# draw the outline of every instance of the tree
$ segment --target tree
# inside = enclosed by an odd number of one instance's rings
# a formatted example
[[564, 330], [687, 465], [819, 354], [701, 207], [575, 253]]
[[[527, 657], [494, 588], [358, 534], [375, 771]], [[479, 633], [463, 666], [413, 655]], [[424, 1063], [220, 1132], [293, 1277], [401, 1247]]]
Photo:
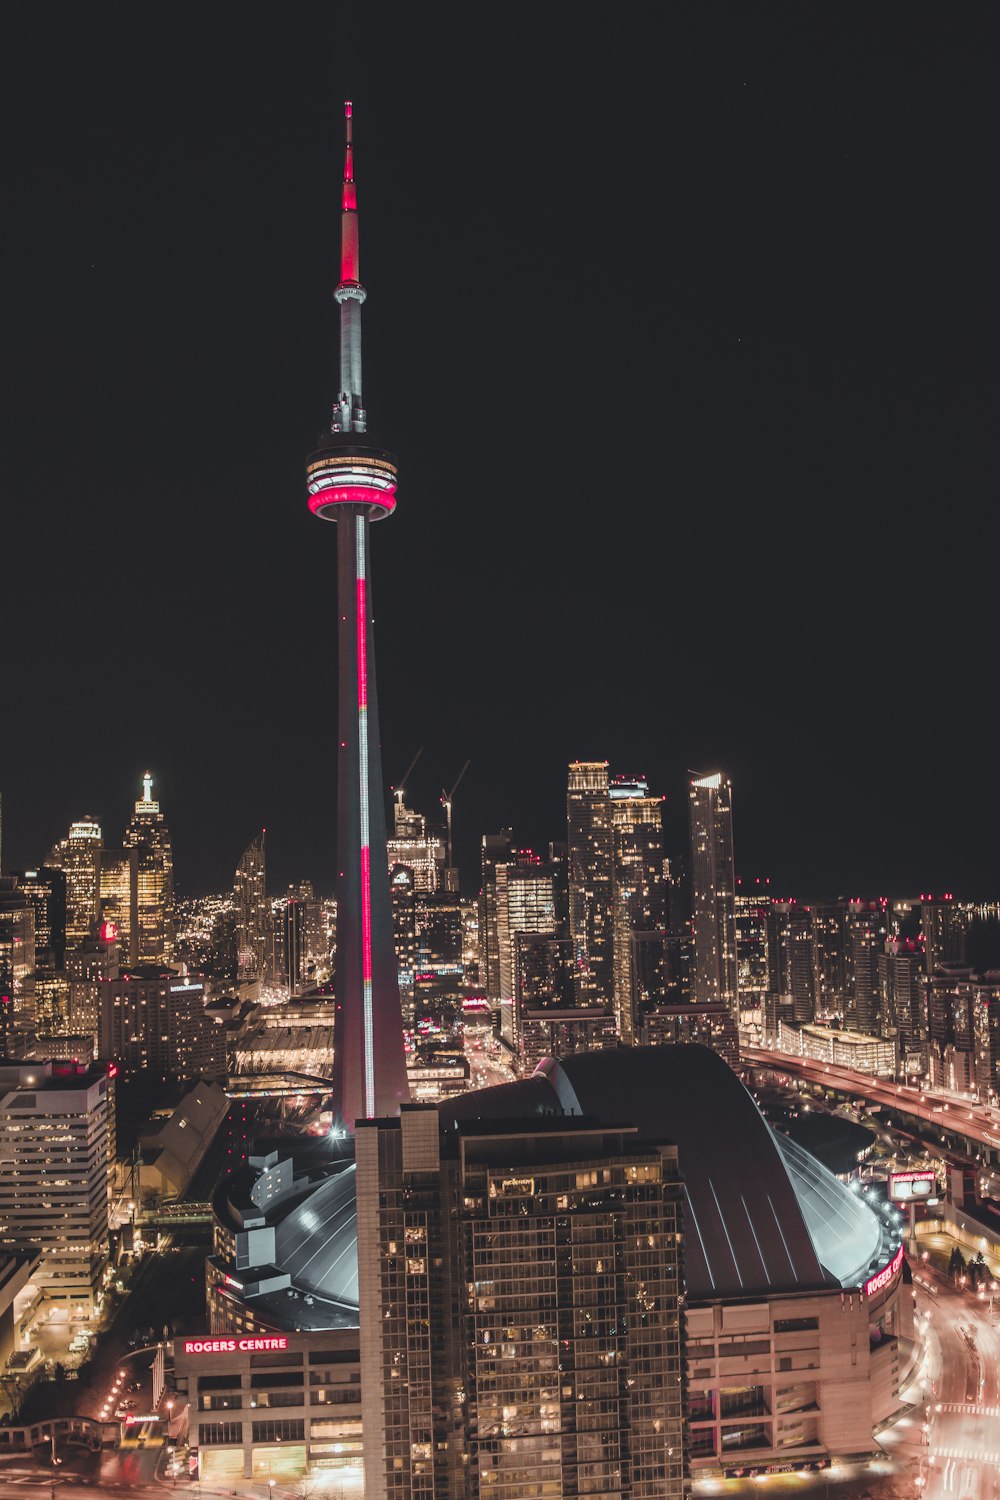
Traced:
[[960, 1277], [966, 1270], [966, 1262], [959, 1247], [955, 1245], [951, 1253], [948, 1269], [950, 1275], [956, 1278]]
[[26, 1391], [25, 1384], [21, 1375], [7, 1372], [0, 1375], [0, 1387], [7, 1399], [9, 1406], [12, 1420], [16, 1423], [20, 1416]]
[[982, 1251], [968, 1264], [968, 1272], [970, 1283], [974, 1288], [979, 1286], [989, 1278], [989, 1268], [986, 1262]]

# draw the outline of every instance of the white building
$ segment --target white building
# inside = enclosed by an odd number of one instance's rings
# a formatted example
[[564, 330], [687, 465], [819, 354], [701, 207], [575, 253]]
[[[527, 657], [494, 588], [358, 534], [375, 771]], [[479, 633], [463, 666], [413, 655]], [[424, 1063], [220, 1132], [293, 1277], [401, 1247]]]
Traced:
[[34, 1246], [42, 1256], [35, 1278], [44, 1297], [77, 1315], [91, 1316], [98, 1303], [101, 1274], [107, 1261], [109, 1221], [109, 1162], [114, 1156], [114, 1085], [105, 1065], [67, 1061], [0, 1063], [0, 1248]]

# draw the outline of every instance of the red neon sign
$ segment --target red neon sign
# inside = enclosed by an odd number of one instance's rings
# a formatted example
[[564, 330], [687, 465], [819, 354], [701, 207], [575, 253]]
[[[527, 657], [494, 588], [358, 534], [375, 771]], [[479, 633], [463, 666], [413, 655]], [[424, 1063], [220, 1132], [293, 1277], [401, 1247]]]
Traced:
[[262, 1352], [288, 1350], [288, 1337], [276, 1335], [254, 1337], [185, 1339], [183, 1347], [184, 1354], [207, 1354], [241, 1352]]
[[888, 1265], [865, 1283], [863, 1290], [865, 1296], [870, 1296], [882, 1289], [890, 1282], [902, 1266], [904, 1253], [901, 1245]]
[[926, 1200], [935, 1195], [937, 1188], [937, 1176], [933, 1170], [916, 1170], [888, 1174], [888, 1197], [893, 1202], [909, 1202], [917, 1200]]

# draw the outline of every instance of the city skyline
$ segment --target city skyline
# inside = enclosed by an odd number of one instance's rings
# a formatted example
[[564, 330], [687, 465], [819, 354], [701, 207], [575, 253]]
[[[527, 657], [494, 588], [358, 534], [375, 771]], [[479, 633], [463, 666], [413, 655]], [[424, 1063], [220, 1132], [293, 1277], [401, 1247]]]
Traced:
[[[314, 784], [300, 774], [301, 738], [332, 735], [334, 711], [314, 668], [329, 584], [297, 499], [299, 456], [314, 436], [318, 392], [332, 399], [336, 308], [330, 297], [340, 98], [365, 100], [364, 172], [371, 213], [366, 278], [379, 300], [366, 328], [378, 408], [407, 462], [408, 507], [377, 578], [385, 781], [396, 783], [420, 745], [411, 802], [426, 811], [470, 758], [454, 811], [459, 864], [472, 870], [481, 832], [511, 825], [535, 848], [557, 834], [565, 764], [596, 756], [648, 777], [667, 797], [668, 846], [684, 848], [686, 771], [723, 765], [734, 782], [737, 865], [789, 890], [950, 888], [970, 897], [990, 894], [989, 843], [955, 817], [955, 782], [976, 781], [985, 823], [998, 811], [982, 737], [965, 732], [985, 680], [989, 597], [964, 521], [990, 486], [993, 213], [985, 195], [994, 105], [987, 83], [997, 18], [979, 12], [979, 29], [911, 6], [904, 25], [800, 14], [790, 41], [779, 17], [748, 19], [740, 9], [644, 16], [602, 44], [533, 15], [531, 50], [498, 32], [492, 67], [472, 78], [448, 63], [459, 38], [442, 11], [433, 49], [404, 15], [376, 41], [356, 19], [351, 60], [336, 6], [317, 26], [292, 16], [265, 37], [244, 30], [232, 68], [230, 29], [208, 17], [195, 58], [182, 37], [164, 36], [138, 90], [125, 60], [131, 40], [108, 19], [76, 46], [74, 17], [44, 50], [30, 15], [13, 19], [13, 51], [25, 62], [7, 103], [37, 96], [43, 56], [49, 109], [19, 140], [7, 277], [18, 290], [5, 360], [10, 611], [30, 634], [39, 692], [0, 753], [7, 867], [25, 868], [88, 809], [110, 819], [125, 785], [149, 764], [171, 820], [181, 891], [221, 889], [254, 830], [266, 825], [278, 879], [332, 880], [333, 821], [317, 818]], [[117, 589], [125, 622], [136, 590], [159, 598], [163, 628], [109, 630], [65, 664], [70, 622], [95, 609], [97, 586]], [[594, 442], [594, 424], [645, 432], [656, 475], [638, 486], [616, 469], [620, 443]], [[603, 497], [627, 486], [624, 569], [605, 568]], [[326, 45], [337, 84], [302, 100], [299, 58]], [[511, 313], [527, 287], [532, 301], [530, 373]], [[65, 480], [35, 504], [37, 454]], [[616, 257], [594, 209], [610, 196]], [[604, 348], [603, 298], [615, 301], [613, 347]], [[265, 69], [269, 90], [245, 96], [243, 79]], [[160, 106], [184, 77], [186, 113]], [[81, 49], [95, 64], [85, 90], [74, 66]], [[622, 387], [602, 391], [608, 352]], [[447, 432], [448, 478], [434, 481]]]

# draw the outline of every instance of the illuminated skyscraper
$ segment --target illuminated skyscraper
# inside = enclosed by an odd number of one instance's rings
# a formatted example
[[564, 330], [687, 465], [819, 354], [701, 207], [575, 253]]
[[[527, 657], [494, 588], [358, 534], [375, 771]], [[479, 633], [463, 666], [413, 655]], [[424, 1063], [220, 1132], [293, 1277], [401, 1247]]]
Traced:
[[556, 930], [556, 905], [554, 871], [529, 850], [518, 850], [509, 861], [498, 866], [496, 872], [496, 903], [500, 982], [500, 1037], [516, 1054], [519, 1049], [518, 1009], [516, 1004], [518, 943], [519, 936], [530, 934], [554, 934]]
[[869, 1035], [880, 1035], [881, 994], [878, 963], [880, 955], [884, 954], [889, 931], [888, 903], [883, 897], [876, 901], [852, 900], [848, 903], [846, 918], [846, 953], [849, 985], [847, 1019], [856, 1030]]
[[497, 908], [497, 869], [512, 857], [513, 840], [512, 829], [505, 829], [497, 834], [482, 835], [481, 852], [482, 883], [480, 897], [479, 927], [481, 982], [491, 1003], [497, 1005], [500, 999], [500, 955]]
[[847, 1003], [846, 917], [848, 908], [844, 900], [813, 904], [812, 921], [814, 943], [816, 1014], [821, 1020], [844, 1015]]
[[117, 930], [119, 949], [124, 962], [130, 964], [138, 962], [138, 850], [127, 847], [119, 852], [102, 848], [99, 884], [100, 921], [112, 923]]
[[567, 800], [568, 839], [567, 844], [570, 934], [574, 946], [577, 1006], [611, 1006], [613, 995], [613, 834], [607, 762], [587, 763], [576, 762], [569, 765]]
[[775, 1018], [800, 1025], [814, 1021], [816, 1008], [815, 977], [815, 949], [811, 909], [792, 900], [773, 902], [771, 907], [772, 935], [769, 958], [769, 977], [773, 995], [778, 997], [774, 1002]]
[[272, 921], [266, 893], [265, 838], [266, 830], [262, 830], [245, 851], [236, 869], [234, 884], [234, 901], [236, 909], [236, 932], [237, 978], [244, 981], [259, 981], [264, 977], [270, 943]]
[[768, 920], [771, 900], [767, 884], [759, 879], [752, 882], [738, 881], [735, 902], [738, 963], [738, 987], [741, 1005], [744, 1009], [761, 1007], [769, 984]]
[[353, 169], [352, 104], [346, 102], [346, 152], [341, 208], [341, 269], [335, 297], [340, 307], [340, 392], [334, 406], [330, 431], [307, 460], [308, 504], [315, 516], [338, 523], [338, 730], [337, 881], [338, 924], [335, 963], [334, 1108], [347, 1130], [360, 1118], [394, 1114], [408, 1097], [397, 968], [394, 952], [376, 691], [371, 580], [370, 530], [372, 522], [391, 514], [396, 505], [397, 467], [395, 456], [368, 435], [362, 392], [361, 309], [367, 295], [360, 281], [357, 203]]
[[12, 876], [0, 876], [0, 1056], [16, 1055], [18, 1035], [30, 1035], [34, 1020], [35, 933], [33, 906]]
[[63, 870], [44, 865], [34, 869], [15, 872], [18, 886], [34, 909], [36, 961], [48, 968], [62, 970], [66, 944], [66, 877]]
[[64, 871], [66, 876], [66, 948], [71, 949], [80, 945], [89, 937], [92, 926], [99, 914], [100, 872], [102, 848], [102, 829], [95, 819], [87, 818], [71, 824], [68, 838], [57, 845], [47, 863]]
[[738, 1020], [737, 938], [736, 931], [731, 782], [720, 773], [694, 778], [689, 787], [692, 852], [692, 883], [695, 966], [694, 998], [697, 1002], [723, 1002]]
[[662, 998], [665, 991], [665, 945], [667, 902], [662, 820], [663, 798], [649, 795], [647, 783], [615, 777], [610, 786], [614, 857], [613, 943], [614, 1005], [619, 1037], [623, 1044], [634, 1045], [640, 1038], [642, 1012], [649, 1003]]
[[135, 803], [134, 812], [123, 839], [126, 848], [133, 847], [137, 850], [137, 919], [136, 962], [156, 964], [169, 963], [173, 952], [173, 869], [171, 840], [158, 802], [151, 796], [152, 778], [148, 771], [143, 778], [143, 796]]
[[932, 978], [937, 967], [943, 963], [964, 963], [966, 958], [966, 924], [964, 915], [951, 894], [936, 897], [931, 895], [921, 896], [920, 909], [920, 921], [925, 953], [926, 974]]
[[402, 790], [395, 792], [393, 837], [387, 841], [387, 861], [390, 873], [394, 867], [401, 866], [412, 870], [414, 878], [413, 887], [416, 893], [433, 893], [444, 887], [445, 843], [440, 837], [428, 833], [426, 816], [405, 807]]

